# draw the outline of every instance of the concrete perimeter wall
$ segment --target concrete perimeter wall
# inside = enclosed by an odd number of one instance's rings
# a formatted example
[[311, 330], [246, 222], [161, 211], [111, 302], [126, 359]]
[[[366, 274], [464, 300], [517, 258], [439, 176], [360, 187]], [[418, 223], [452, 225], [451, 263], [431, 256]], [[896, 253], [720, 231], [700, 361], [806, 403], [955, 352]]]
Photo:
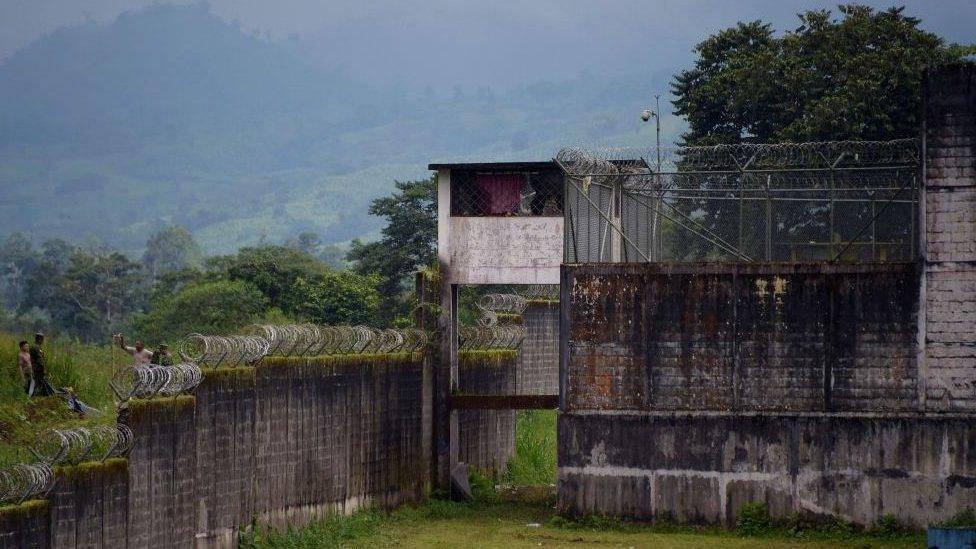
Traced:
[[[0, 508], [0, 547], [107, 547], [235, 547], [240, 532], [254, 523], [276, 527], [300, 526], [333, 513], [349, 513], [365, 506], [393, 507], [426, 497], [431, 481], [432, 376], [421, 355], [391, 354], [330, 356], [308, 358], [270, 357], [258, 366], [205, 371], [205, 379], [192, 396], [129, 401], [128, 423], [135, 437], [129, 458], [57, 468], [57, 482], [46, 500]], [[514, 450], [514, 411], [479, 411], [463, 421], [469, 461], [477, 467], [502, 470]], [[487, 394], [515, 392], [515, 351], [491, 352], [464, 357], [469, 392]]]
[[920, 527], [976, 505], [976, 153], [976, 69], [972, 63], [944, 67], [927, 76], [924, 110], [924, 185], [920, 197], [921, 255], [914, 264], [808, 265], [591, 265], [563, 267], [561, 378], [563, 413], [559, 420], [559, 507], [569, 514], [604, 513], [640, 518], [733, 524], [743, 502], [762, 501], [776, 517], [795, 512], [834, 515], [866, 525], [887, 513]]
[[558, 379], [559, 357], [559, 303], [555, 301], [530, 300], [522, 314], [522, 319], [525, 330], [525, 337], [519, 349], [519, 361], [517, 371], [517, 395], [555, 395], [559, 393]]
[[[511, 410], [459, 410], [458, 415], [459, 439], [459, 461], [485, 473], [492, 474], [504, 473], [508, 461], [515, 452], [516, 412]], [[516, 371], [518, 363], [517, 350], [486, 350], [482, 351], [460, 351], [458, 359], [459, 387], [460, 393], [475, 395], [516, 395]]]

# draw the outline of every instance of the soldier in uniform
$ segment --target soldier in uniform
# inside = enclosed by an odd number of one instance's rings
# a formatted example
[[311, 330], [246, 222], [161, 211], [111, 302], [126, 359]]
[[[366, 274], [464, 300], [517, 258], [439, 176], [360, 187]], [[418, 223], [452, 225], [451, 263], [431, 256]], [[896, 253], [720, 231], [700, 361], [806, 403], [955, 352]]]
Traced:
[[35, 386], [34, 391], [34, 395], [39, 396], [50, 396], [56, 394], [46, 377], [46, 363], [45, 354], [43, 349], [44, 335], [41, 331], [35, 334], [35, 343], [29, 347], [29, 354], [33, 370], [33, 377]]

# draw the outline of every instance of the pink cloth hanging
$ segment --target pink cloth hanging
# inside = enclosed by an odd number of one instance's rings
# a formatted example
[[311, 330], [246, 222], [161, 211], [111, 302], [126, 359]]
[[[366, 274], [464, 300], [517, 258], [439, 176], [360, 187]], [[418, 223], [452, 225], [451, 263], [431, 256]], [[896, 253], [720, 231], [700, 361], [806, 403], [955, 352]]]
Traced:
[[483, 201], [486, 215], [501, 215], [517, 213], [519, 204], [521, 200], [521, 193], [525, 180], [525, 176], [521, 174], [476, 174], [476, 183]]

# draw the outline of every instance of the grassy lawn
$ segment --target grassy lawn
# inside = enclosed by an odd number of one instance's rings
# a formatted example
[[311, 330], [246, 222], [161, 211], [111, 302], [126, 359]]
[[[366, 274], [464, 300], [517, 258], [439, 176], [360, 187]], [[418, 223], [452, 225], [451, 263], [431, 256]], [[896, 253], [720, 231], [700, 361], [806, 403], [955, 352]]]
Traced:
[[241, 540], [243, 548], [377, 547], [421, 548], [426, 547], [479, 547], [508, 549], [538, 547], [627, 547], [696, 548], [700, 547], [755, 548], [803, 547], [810, 548], [843, 547], [875, 548], [925, 547], [922, 534], [885, 536], [859, 534], [849, 531], [810, 531], [794, 533], [784, 530], [773, 530], [762, 536], [744, 536], [730, 530], [663, 525], [649, 526], [618, 524], [607, 521], [592, 521], [583, 524], [564, 521], [555, 517], [550, 497], [540, 499], [515, 501], [498, 498], [467, 504], [434, 500], [417, 507], [406, 507], [389, 514], [376, 511], [364, 511], [348, 517], [337, 517], [298, 531], [283, 533], [259, 532]]
[[115, 366], [121, 366], [131, 359], [119, 349], [113, 350], [108, 346], [99, 346], [56, 339], [46, 344], [49, 380], [54, 387], [73, 387], [81, 401], [102, 411], [100, 415], [81, 419], [70, 411], [60, 397], [28, 398], [25, 394], [17, 372], [17, 341], [28, 338], [0, 332], [0, 467], [22, 461], [33, 461], [28, 449], [38, 433], [53, 427], [65, 427], [115, 421], [115, 404], [108, 382]]

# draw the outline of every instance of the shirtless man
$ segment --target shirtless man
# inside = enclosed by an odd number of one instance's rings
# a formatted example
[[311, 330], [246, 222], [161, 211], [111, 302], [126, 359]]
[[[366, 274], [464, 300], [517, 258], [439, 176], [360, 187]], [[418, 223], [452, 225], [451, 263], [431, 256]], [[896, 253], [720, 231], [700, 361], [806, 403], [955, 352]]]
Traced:
[[153, 353], [144, 347], [143, 342], [140, 340], [135, 341], [134, 346], [127, 346], [123, 335], [121, 333], [116, 334], [116, 338], [121, 348], [133, 356], [135, 365], [150, 365], [153, 356]]
[[33, 388], [33, 368], [29, 351], [28, 342], [25, 340], [19, 342], [18, 363], [18, 371], [26, 393], [31, 396]]

